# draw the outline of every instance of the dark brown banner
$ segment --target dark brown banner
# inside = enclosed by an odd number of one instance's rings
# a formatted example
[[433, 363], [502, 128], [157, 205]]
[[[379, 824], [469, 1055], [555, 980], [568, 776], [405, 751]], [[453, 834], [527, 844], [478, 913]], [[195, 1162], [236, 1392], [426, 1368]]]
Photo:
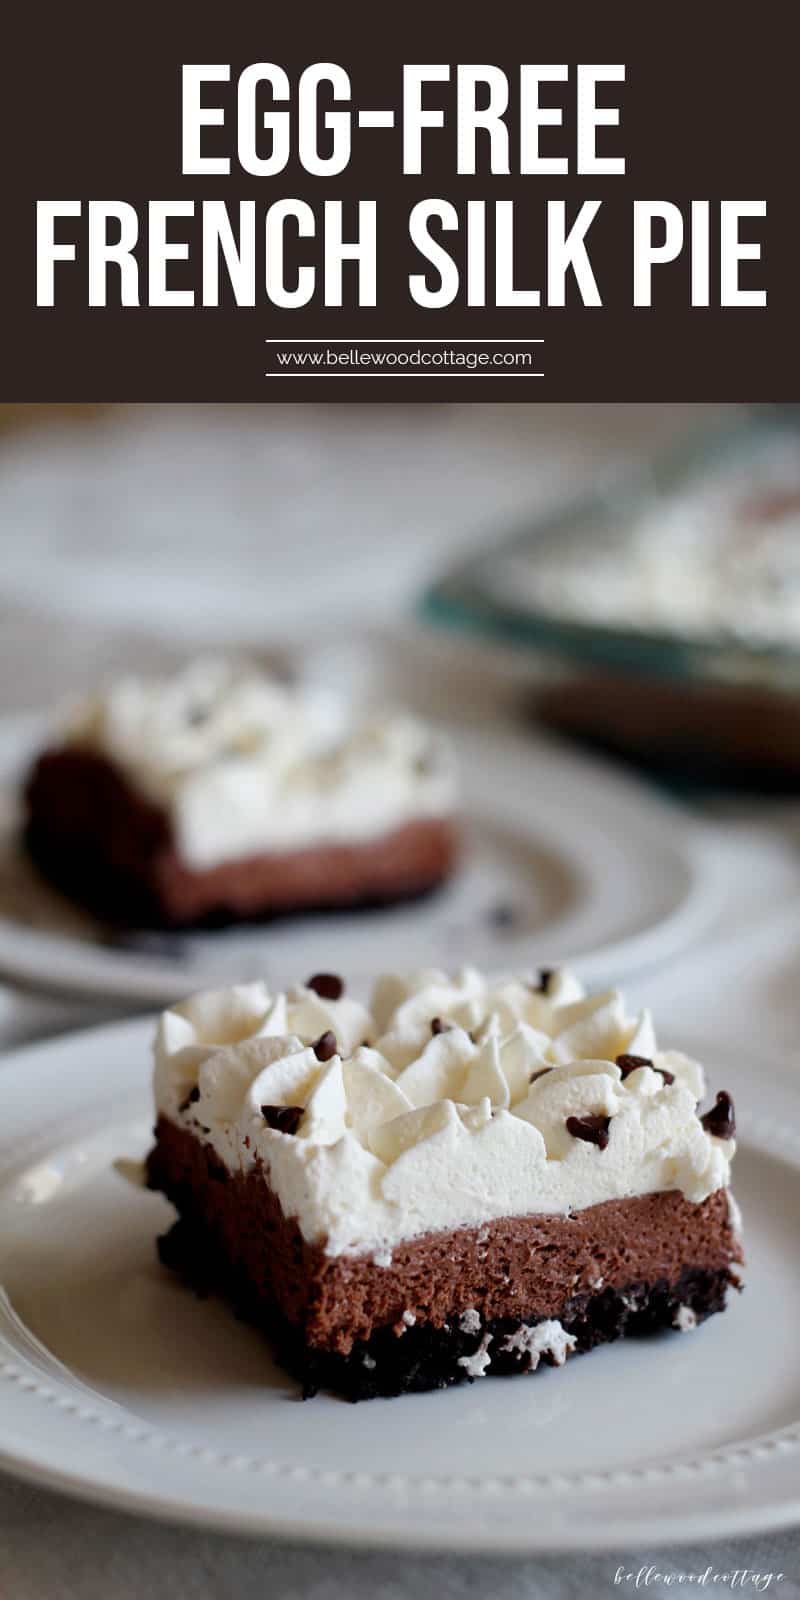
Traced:
[[196, 7], [141, 2], [125, 19], [107, 9], [46, 7], [22, 25], [5, 92], [5, 226], [2, 253], [3, 399], [100, 400], [795, 399], [795, 180], [789, 175], [790, 111], [796, 100], [790, 6], [767, 5], [740, 24], [739, 8], [726, 3], [517, 6], [398, 8], [297, 6], [290, 12], [236, 4], [211, 18]]

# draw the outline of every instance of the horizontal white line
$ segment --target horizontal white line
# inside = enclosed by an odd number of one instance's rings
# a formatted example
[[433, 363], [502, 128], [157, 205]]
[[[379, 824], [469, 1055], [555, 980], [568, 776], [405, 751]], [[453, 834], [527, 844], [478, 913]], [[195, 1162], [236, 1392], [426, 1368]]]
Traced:
[[482, 370], [460, 368], [450, 372], [433, 372], [427, 369], [411, 372], [382, 369], [367, 372], [350, 370], [343, 368], [336, 372], [324, 372], [316, 369], [300, 371], [265, 371], [264, 376], [269, 377], [340, 378], [356, 377], [421, 378], [451, 378], [463, 375], [470, 377], [491, 378], [508, 378], [545, 377], [544, 372], [489, 372]]
[[365, 336], [337, 337], [320, 336], [316, 338], [266, 338], [265, 343], [274, 345], [307, 344], [324, 346], [337, 343], [346, 344], [388, 344], [392, 345], [404, 343], [413, 345], [426, 344], [465, 344], [470, 346], [480, 344], [495, 344], [507, 346], [525, 344], [543, 344], [544, 338], [465, 338], [429, 337], [413, 338], [409, 337], [383, 338]]
[[358, 114], [358, 126], [364, 128], [393, 128], [395, 123], [395, 114], [392, 109], [386, 110], [360, 110]]

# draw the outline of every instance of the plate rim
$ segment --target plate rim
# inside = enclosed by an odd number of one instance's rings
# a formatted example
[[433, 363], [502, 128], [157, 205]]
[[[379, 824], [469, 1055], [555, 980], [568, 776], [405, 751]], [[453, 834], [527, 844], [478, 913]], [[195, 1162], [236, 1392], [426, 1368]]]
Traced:
[[[672, 1548], [703, 1542], [764, 1535], [794, 1527], [800, 1522], [800, 1492], [769, 1509], [733, 1506], [681, 1513], [681, 1525], [666, 1524], [656, 1516], [608, 1523], [600, 1532], [577, 1522], [568, 1544], [544, 1531], [542, 1537], [512, 1531], [472, 1533], [469, 1524], [457, 1525], [448, 1534], [416, 1525], [413, 1534], [414, 1548], [430, 1554], [501, 1556], [568, 1555], [640, 1550], [645, 1547]], [[352, 1550], [408, 1552], [409, 1530], [375, 1522], [354, 1529], [334, 1519], [321, 1521], [215, 1509], [210, 1521], [209, 1508], [142, 1491], [116, 1489], [99, 1480], [96, 1484], [57, 1469], [30, 1466], [0, 1447], [0, 1469], [12, 1478], [86, 1504], [185, 1529], [201, 1528], [208, 1533]]]

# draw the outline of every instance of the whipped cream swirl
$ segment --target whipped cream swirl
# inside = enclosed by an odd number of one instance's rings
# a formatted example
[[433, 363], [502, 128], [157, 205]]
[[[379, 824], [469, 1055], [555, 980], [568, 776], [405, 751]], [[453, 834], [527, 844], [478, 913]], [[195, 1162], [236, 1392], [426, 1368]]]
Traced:
[[167, 679], [122, 678], [76, 709], [67, 728], [67, 741], [92, 749], [110, 760], [137, 791], [169, 813], [180, 857], [198, 870], [245, 856], [376, 837], [417, 818], [450, 814], [455, 802], [455, 779], [448, 747], [426, 724], [404, 712], [353, 713], [334, 694], [287, 686], [258, 671], [238, 668], [230, 662], [204, 660]]
[[[532, 1213], [566, 1213], [608, 1200], [664, 1190], [679, 1190], [695, 1204], [727, 1184], [735, 1143], [706, 1132], [696, 1111], [705, 1089], [702, 1067], [680, 1052], [657, 1050], [651, 1015], [629, 1016], [618, 990], [588, 996], [569, 972], [551, 973], [543, 988], [525, 977], [490, 980], [469, 967], [453, 978], [435, 970], [378, 980], [369, 1009], [348, 995], [327, 1000], [305, 985], [274, 996], [259, 982], [195, 996], [161, 1015], [155, 1043], [155, 1093], [158, 1112], [210, 1144], [232, 1172], [260, 1170], [308, 1242], [322, 1242], [330, 1255], [367, 1253], [388, 1266], [393, 1245], [424, 1233]], [[566, 1124], [572, 1117], [609, 1118], [606, 1147], [572, 1136]], [[270, 1125], [264, 1106], [273, 1122], [278, 1108], [295, 1107], [292, 1133]], [[328, 1031], [336, 1037], [336, 1053], [321, 1061], [313, 1048]], [[622, 1053], [648, 1058], [651, 1065], [616, 1064]]]

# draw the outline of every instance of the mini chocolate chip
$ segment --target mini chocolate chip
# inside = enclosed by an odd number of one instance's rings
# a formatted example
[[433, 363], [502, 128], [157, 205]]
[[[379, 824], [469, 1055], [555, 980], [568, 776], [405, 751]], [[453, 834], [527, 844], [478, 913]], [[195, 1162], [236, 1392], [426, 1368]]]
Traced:
[[617, 1056], [616, 1063], [620, 1068], [622, 1080], [626, 1079], [629, 1074], [638, 1069], [648, 1067], [657, 1072], [661, 1075], [666, 1086], [675, 1082], [675, 1075], [667, 1070], [662, 1068], [656, 1067], [652, 1059], [634, 1054], [624, 1053]]
[[551, 981], [555, 974], [553, 969], [539, 968], [538, 983], [534, 987], [534, 992], [546, 995], [549, 993], [549, 988]]
[[616, 1057], [616, 1063], [620, 1069], [623, 1080], [635, 1070], [646, 1067], [653, 1068], [654, 1063], [651, 1058], [629, 1053], [622, 1053]]
[[700, 1118], [701, 1124], [708, 1133], [717, 1138], [724, 1139], [731, 1139], [735, 1137], [736, 1129], [734, 1105], [731, 1095], [724, 1090], [717, 1093], [715, 1105]]
[[452, 1030], [452, 1025], [446, 1022], [440, 1017], [436, 1016], [431, 1021], [430, 1025], [432, 1037]]
[[179, 1107], [179, 1112], [185, 1112], [191, 1104], [196, 1103], [200, 1098], [200, 1092], [199, 1088], [196, 1084]]
[[566, 1129], [573, 1137], [595, 1144], [602, 1150], [608, 1146], [610, 1117], [599, 1115], [587, 1115], [583, 1116], [571, 1116], [566, 1119]]
[[335, 1001], [342, 997], [345, 986], [343, 980], [337, 975], [323, 972], [314, 975], [308, 979], [306, 987], [313, 990], [319, 997]]
[[261, 1105], [261, 1111], [262, 1115], [270, 1128], [291, 1135], [295, 1134], [304, 1113], [304, 1108], [297, 1106]]
[[332, 1030], [326, 1030], [319, 1037], [312, 1046], [314, 1053], [318, 1060], [325, 1062], [329, 1061], [337, 1052], [338, 1047], [336, 1037]]

